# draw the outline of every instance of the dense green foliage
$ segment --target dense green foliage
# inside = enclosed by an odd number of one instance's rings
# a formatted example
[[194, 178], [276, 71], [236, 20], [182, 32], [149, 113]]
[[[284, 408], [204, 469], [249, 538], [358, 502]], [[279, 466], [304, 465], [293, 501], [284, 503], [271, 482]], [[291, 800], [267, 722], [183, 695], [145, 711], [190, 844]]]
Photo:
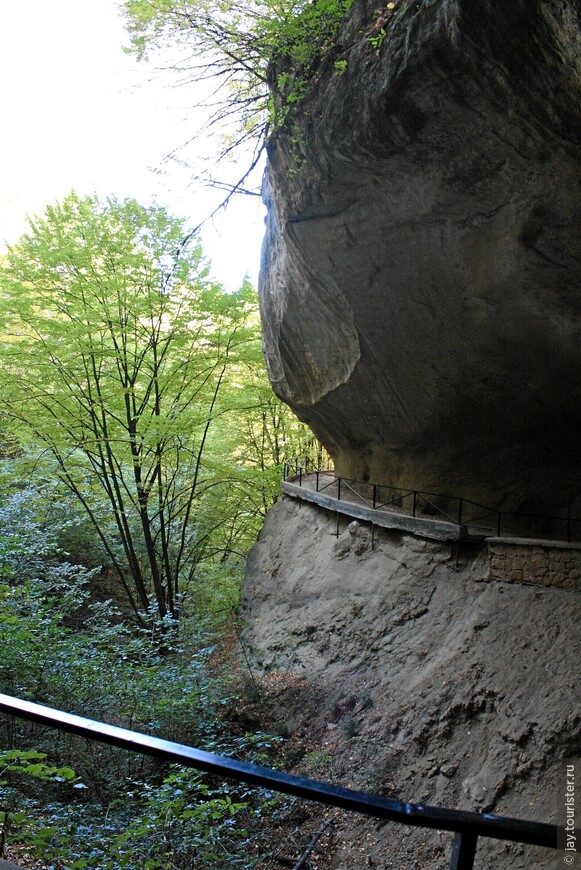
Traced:
[[[59, 524], [55, 521], [43, 531], [45, 501], [31, 487], [12, 496], [0, 510], [1, 573], [0, 592], [0, 691], [223, 753], [234, 753], [264, 761], [270, 743], [260, 735], [230, 734], [219, 712], [230, 699], [229, 688], [222, 676], [209, 674], [207, 664], [216, 636], [205, 622], [189, 619], [171, 632], [172, 642], [161, 653], [153, 631], [128, 629], [111, 602], [91, 602], [91, 573], [67, 562], [57, 543]], [[153, 868], [218, 867], [248, 867], [249, 828], [261, 812], [254, 796], [226, 784], [209, 782], [196, 772], [177, 768], [166, 772], [157, 762], [129, 753], [85, 742], [70, 735], [56, 734], [34, 725], [0, 718], [0, 744], [8, 748], [0, 753], [0, 841], [23, 842], [45, 861], [56, 867], [114, 868], [144, 866]], [[34, 779], [42, 779], [42, 789], [36, 788]]]
[[[210, 279], [198, 241], [187, 234], [182, 223], [156, 208], [144, 209], [132, 200], [103, 202], [73, 195], [38, 219], [2, 262], [0, 402], [0, 692], [218, 752], [269, 763], [271, 742], [262, 734], [246, 734], [230, 727], [221, 712], [234, 703], [232, 686], [211, 658], [237, 602], [245, 556], [279, 490], [282, 463], [321, 447], [271, 392], [262, 363], [257, 301], [248, 284], [228, 295]], [[180, 768], [167, 769], [155, 761], [0, 716], [0, 846], [21, 841], [52, 868], [210, 868], [252, 867], [257, 859], [256, 836], [262, 813], [278, 802]]]
[[42, 450], [44, 473], [57, 478], [82, 506], [110, 566], [115, 571], [135, 612], [144, 615], [154, 603], [159, 616], [176, 618], [202, 560], [246, 551], [273, 496], [271, 464], [278, 465], [307, 433], [269, 392], [262, 364], [257, 306], [254, 291], [247, 283], [237, 293], [227, 294], [209, 278], [198, 242], [187, 235], [183, 223], [157, 208], [145, 209], [134, 201], [84, 199], [72, 195], [30, 225], [30, 230], [10, 252], [0, 274], [3, 367], [0, 371], [0, 408], [13, 436], [29, 451]]

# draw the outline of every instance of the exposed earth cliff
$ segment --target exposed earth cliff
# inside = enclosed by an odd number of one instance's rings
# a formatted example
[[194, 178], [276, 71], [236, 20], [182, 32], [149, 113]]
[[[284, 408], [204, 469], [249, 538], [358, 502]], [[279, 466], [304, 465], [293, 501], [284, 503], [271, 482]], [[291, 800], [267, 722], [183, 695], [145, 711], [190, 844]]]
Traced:
[[[579, 678], [581, 601], [577, 592], [489, 581], [485, 550], [466, 544], [462, 548], [377, 529], [372, 543], [369, 528], [341, 521], [338, 538], [335, 516], [315, 506], [283, 497], [270, 513], [249, 560], [242, 610], [245, 626], [243, 642], [256, 678], [280, 687], [266, 725], [284, 734], [299, 747], [297, 771], [404, 800], [556, 822], [562, 759], [581, 755], [581, 695]], [[337, 817], [337, 835], [318, 866], [359, 870], [365, 867], [436, 870], [449, 865], [450, 836], [364, 821], [348, 815]], [[555, 866], [554, 852], [479, 840], [476, 867], [533, 870]], [[334, 815], [323, 808], [320, 817]]]
[[344, 476], [461, 495], [506, 510], [530, 510], [542, 513], [581, 512], [581, 305], [580, 185], [581, 177], [581, 2], [575, 0], [399, 0], [378, 11], [376, 3], [355, 1], [336, 51], [321, 64], [314, 82], [281, 131], [272, 135], [265, 188], [268, 211], [260, 290], [267, 366], [276, 391], [321, 438]]

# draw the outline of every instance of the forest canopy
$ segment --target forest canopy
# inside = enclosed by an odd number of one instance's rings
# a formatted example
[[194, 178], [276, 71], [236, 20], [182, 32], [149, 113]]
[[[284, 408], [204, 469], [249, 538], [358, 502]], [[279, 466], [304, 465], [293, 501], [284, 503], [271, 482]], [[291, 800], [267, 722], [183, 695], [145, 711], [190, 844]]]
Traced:
[[304, 437], [306, 431], [270, 392], [261, 359], [259, 322], [255, 293], [248, 283], [229, 295], [211, 279], [197, 237], [188, 235], [183, 222], [157, 207], [145, 208], [133, 200], [99, 199], [72, 194], [62, 203], [48, 208], [44, 218], [31, 220], [29, 230], [8, 254], [2, 269], [0, 411], [13, 439], [40, 459], [79, 506], [97, 538], [104, 558], [116, 575], [134, 612], [142, 617], [153, 607], [159, 618], [177, 618], [183, 598], [202, 560], [246, 550], [274, 496], [272, 470]]
[[[28, 230], [0, 262], [0, 657], [0, 692], [160, 736], [265, 762], [274, 743], [262, 734], [238, 735], [220, 713], [236, 691], [212, 656], [222, 637], [237, 637], [236, 608], [246, 555], [270, 506], [279, 497], [282, 463], [318, 447], [311, 434], [273, 394], [264, 370], [256, 293], [247, 281], [232, 294], [213, 281], [197, 235], [163, 209], [134, 201], [73, 194], [29, 222]], [[250, 867], [258, 861], [264, 799], [212, 781], [190, 769], [170, 768], [51, 731], [0, 716], [0, 858], [9, 844], [24, 843], [27, 852], [54, 866], [119, 868], [139, 866], [169, 870], [188, 867]]]

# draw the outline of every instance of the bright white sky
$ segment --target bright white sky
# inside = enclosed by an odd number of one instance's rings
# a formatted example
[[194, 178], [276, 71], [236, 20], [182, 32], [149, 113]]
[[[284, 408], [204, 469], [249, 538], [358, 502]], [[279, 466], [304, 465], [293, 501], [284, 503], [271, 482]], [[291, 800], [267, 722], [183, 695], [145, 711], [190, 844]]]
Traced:
[[[0, 246], [16, 241], [25, 226], [25, 214], [42, 213], [46, 205], [67, 195], [73, 189], [82, 194], [132, 196], [147, 205], [153, 199], [194, 226], [201, 221], [224, 196], [219, 191], [203, 192], [191, 185], [192, 172], [175, 162], [163, 163], [165, 156], [196, 133], [195, 92], [173, 87], [168, 77], [124, 54], [121, 46], [129, 44], [115, 0], [26, 0], [22, 2], [2, 1], [0, 11], [0, 79], [2, 83], [0, 143]], [[205, 253], [212, 261], [214, 275], [230, 289], [236, 289], [246, 273], [256, 282], [265, 211], [258, 198], [239, 196], [202, 231]]]

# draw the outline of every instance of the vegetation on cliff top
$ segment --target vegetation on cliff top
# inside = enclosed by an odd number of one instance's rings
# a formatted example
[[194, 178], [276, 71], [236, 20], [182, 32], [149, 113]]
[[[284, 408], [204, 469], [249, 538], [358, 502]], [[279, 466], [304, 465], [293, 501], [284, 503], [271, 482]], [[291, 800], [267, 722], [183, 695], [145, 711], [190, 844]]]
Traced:
[[208, 126], [218, 124], [229, 133], [221, 157], [237, 152], [246, 144], [251, 144], [257, 161], [269, 131], [283, 124], [290, 106], [301, 98], [310, 74], [320, 59], [333, 48], [339, 30], [353, 0], [320, 0], [316, 3], [293, 0], [260, 0], [250, 3], [227, 0], [219, 3], [172, 0], [125, 0], [124, 6], [132, 50], [141, 58], [163, 48], [171, 65], [183, 75], [184, 80], [201, 83], [207, 92], [206, 105], [209, 111]]

